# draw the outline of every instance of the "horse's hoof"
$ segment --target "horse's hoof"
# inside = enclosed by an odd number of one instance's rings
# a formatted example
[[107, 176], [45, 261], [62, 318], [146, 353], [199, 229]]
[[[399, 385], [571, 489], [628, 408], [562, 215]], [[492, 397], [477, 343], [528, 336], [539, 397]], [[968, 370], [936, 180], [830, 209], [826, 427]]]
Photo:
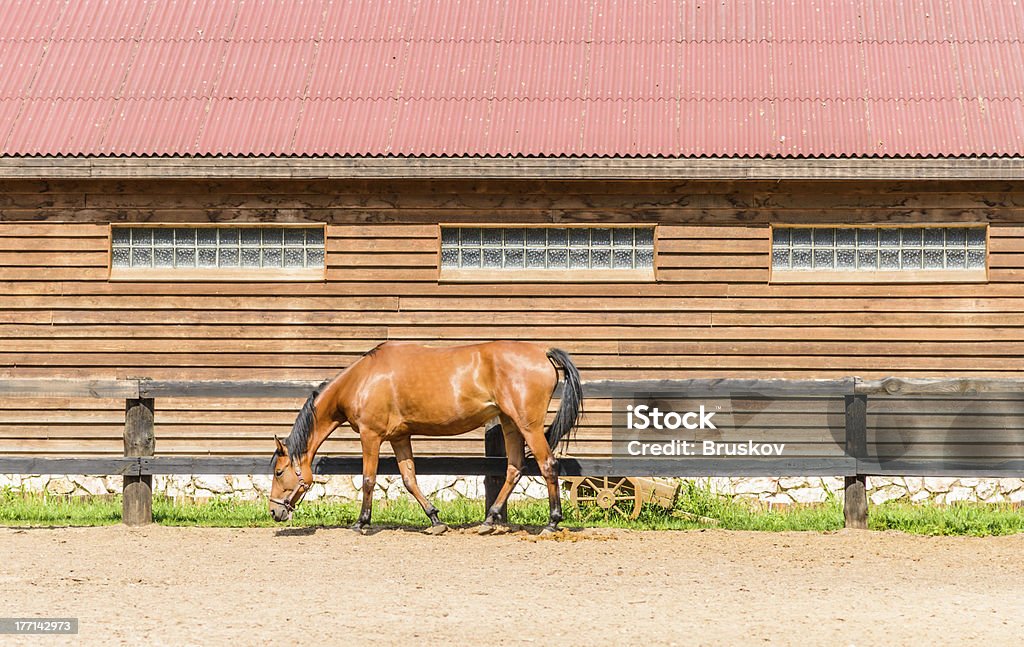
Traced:
[[478, 527], [477, 532], [478, 535], [487, 535], [492, 534], [495, 530], [495, 526], [492, 524], [485, 523]]
[[428, 527], [424, 532], [429, 535], [440, 535], [446, 533], [449, 529], [447, 525], [442, 523]]
[[349, 527], [354, 531], [362, 535], [368, 534], [370, 529], [368, 525], [357, 523]]
[[546, 526], [541, 530], [540, 535], [545, 536], [557, 534], [560, 530], [556, 527], [550, 526]]

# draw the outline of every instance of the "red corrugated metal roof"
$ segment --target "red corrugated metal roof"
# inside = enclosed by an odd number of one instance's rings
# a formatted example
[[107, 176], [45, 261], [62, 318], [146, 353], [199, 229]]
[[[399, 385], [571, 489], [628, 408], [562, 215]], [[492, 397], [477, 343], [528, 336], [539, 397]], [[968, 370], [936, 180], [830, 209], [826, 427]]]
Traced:
[[1024, 155], [1024, 0], [520, 0], [504, 3], [482, 0], [8, 0], [0, 3], [0, 155], [32, 155], [763, 156], [913, 156]]
[[8, 0], [0, 10], [3, 19], [0, 23], [0, 39], [11, 39], [16, 38], [32, 41], [45, 40], [51, 37], [55, 25], [66, 7], [66, 2], [55, 2], [51, 0]]
[[194, 150], [198, 136], [191, 128], [179, 128], [180, 123], [201, 123], [206, 121], [206, 114], [210, 107], [208, 100], [197, 98], [137, 101], [133, 100], [116, 102], [109, 124], [99, 145], [106, 151], [119, 151], [132, 150], [141, 155], [160, 154], [164, 151]]
[[48, 40], [59, 41], [81, 41], [98, 40], [109, 41], [137, 39], [154, 7], [157, 3], [150, 1], [128, 0], [72, 0], [58, 3], [66, 5], [55, 25]]
[[30, 41], [0, 40], [0, 99], [16, 99], [26, 96], [32, 86], [32, 82], [35, 76], [45, 52], [45, 43], [36, 40]]
[[88, 40], [75, 41], [67, 40], [56, 40], [45, 44], [45, 53], [35, 70], [30, 89], [23, 95], [33, 98], [64, 99], [70, 100], [91, 99], [112, 100], [120, 94], [123, 81], [130, 68], [133, 51], [137, 49], [139, 44], [131, 40], [114, 40], [110, 41]]
[[155, 3], [142, 32], [142, 38], [146, 40], [189, 40], [193, 41], [226, 39], [231, 35], [230, 30], [234, 20], [237, 2], [233, 0], [163, 0]]

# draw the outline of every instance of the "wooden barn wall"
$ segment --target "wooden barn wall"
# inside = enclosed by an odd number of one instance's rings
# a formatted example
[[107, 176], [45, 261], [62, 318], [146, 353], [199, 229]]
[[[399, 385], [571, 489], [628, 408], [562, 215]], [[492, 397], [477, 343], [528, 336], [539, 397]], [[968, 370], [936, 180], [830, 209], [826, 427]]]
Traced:
[[[166, 379], [318, 379], [332, 375], [372, 346], [388, 339], [450, 344], [505, 337], [561, 346], [576, 358], [585, 379], [616, 378], [906, 376], [1024, 376], [1024, 183], [994, 182], [713, 182], [183, 181], [0, 181], [0, 377], [148, 377]], [[769, 223], [991, 223], [989, 284], [839, 284], [769, 285]], [[446, 283], [437, 281], [438, 223], [654, 223], [658, 225], [657, 283]], [[108, 228], [110, 223], [327, 223], [326, 282], [112, 282], [108, 280]], [[291, 400], [213, 401], [165, 399], [157, 402], [157, 450], [159, 454], [266, 453], [271, 433], [287, 434], [299, 402]], [[7, 399], [0, 404], [0, 453], [63, 455], [121, 453], [123, 402]], [[803, 454], [831, 455], [834, 449], [830, 433], [810, 417], [788, 417], [783, 427]], [[575, 454], [601, 454], [609, 447], [610, 402], [593, 400]], [[481, 454], [481, 433], [415, 444], [420, 453]], [[346, 427], [325, 448], [330, 453], [356, 452], [355, 441]]]

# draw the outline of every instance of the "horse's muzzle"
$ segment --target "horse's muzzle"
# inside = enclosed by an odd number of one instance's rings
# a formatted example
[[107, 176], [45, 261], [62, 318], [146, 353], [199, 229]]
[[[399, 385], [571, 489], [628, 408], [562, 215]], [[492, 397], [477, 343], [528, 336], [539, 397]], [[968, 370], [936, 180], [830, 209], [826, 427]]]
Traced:
[[272, 516], [278, 522], [288, 521], [291, 517], [297, 505], [303, 498], [309, 489], [309, 487], [297, 471], [298, 483], [296, 487], [288, 498], [269, 498], [270, 508]]
[[270, 504], [270, 513], [275, 522], [287, 522], [292, 516], [292, 511], [285, 506], [275, 503]]

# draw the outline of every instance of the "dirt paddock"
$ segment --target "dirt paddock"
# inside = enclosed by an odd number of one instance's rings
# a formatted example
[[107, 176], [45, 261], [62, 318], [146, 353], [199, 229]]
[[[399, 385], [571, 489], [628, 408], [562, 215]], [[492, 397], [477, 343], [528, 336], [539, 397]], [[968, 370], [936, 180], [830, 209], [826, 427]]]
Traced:
[[482, 537], [463, 529], [437, 538], [399, 529], [360, 536], [346, 529], [214, 529], [151, 527], [136, 529], [116, 527], [69, 529], [0, 529], [0, 616], [79, 617], [81, 633], [76, 638], [2, 636], [10, 644], [112, 643], [161, 644], [392, 644], [418, 641], [436, 644], [925, 644], [936, 643], [1019, 644], [1024, 632], [1024, 536], [989, 538], [933, 538], [874, 532], [802, 533], [579, 531], [547, 539], [524, 533]]

